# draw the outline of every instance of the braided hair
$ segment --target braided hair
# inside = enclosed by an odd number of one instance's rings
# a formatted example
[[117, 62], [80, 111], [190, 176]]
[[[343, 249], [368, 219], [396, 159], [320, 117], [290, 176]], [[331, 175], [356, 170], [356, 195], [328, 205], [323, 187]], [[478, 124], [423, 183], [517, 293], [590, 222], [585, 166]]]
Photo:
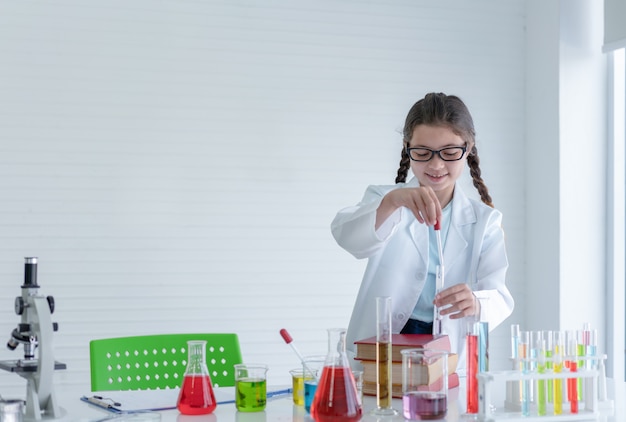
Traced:
[[447, 127], [460, 137], [466, 142], [469, 152], [467, 156], [467, 161], [473, 184], [479, 192], [482, 202], [493, 207], [492, 199], [482, 178], [477, 150], [475, 143], [475, 131], [472, 117], [468, 109], [461, 99], [456, 96], [448, 95], [441, 93], [430, 93], [414, 104], [407, 115], [403, 132], [403, 145], [399, 167], [395, 181], [397, 183], [405, 183], [410, 167], [410, 159], [406, 150], [408, 146], [414, 130], [417, 126], [422, 124]]

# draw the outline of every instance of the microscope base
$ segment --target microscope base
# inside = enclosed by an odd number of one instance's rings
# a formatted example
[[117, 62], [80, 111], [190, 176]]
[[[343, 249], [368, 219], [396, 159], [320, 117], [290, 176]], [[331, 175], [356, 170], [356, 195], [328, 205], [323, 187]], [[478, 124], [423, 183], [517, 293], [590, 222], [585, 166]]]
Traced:
[[66, 414], [65, 410], [58, 406], [54, 393], [55, 392], [51, 392], [46, 396], [40, 397], [39, 393], [36, 388], [35, 384], [32, 380], [28, 380], [27, 387], [27, 397], [26, 401], [24, 421], [32, 421], [53, 420], [62, 418]]
[[35, 417], [29, 416], [27, 415], [22, 418], [23, 422], [27, 422], [48, 421], [52, 421], [64, 419], [66, 415], [67, 417], [67, 413], [64, 408], [59, 408], [60, 413], [56, 416], [47, 415], [45, 414], [40, 416], [39, 420]]

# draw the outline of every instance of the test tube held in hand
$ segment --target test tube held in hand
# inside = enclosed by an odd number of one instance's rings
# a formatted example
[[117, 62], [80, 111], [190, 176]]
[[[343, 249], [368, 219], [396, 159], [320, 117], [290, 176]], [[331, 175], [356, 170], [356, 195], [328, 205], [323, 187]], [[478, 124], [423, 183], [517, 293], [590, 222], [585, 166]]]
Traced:
[[[440, 313], [439, 307], [435, 305], [433, 308], [434, 313], [433, 318], [433, 336], [438, 336], [442, 334], [442, 317]], [[443, 271], [443, 266], [437, 264], [436, 269], [436, 284], [435, 295], [443, 288], [443, 280], [444, 276]]]
[[[434, 230], [436, 235], [439, 264], [436, 266], [435, 293], [436, 294], [442, 290], [444, 285], [444, 270], [443, 253], [441, 237], [440, 233], [441, 229], [440, 223], [441, 222], [437, 221], [434, 226]], [[433, 326], [433, 335], [438, 336], [442, 334], [442, 325], [441, 316], [438, 307], [434, 305]]]

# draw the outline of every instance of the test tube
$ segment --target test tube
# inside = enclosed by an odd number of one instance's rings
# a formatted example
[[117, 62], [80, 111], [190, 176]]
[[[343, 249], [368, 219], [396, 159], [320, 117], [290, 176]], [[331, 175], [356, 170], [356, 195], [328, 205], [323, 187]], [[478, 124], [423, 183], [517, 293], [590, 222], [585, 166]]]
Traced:
[[[545, 416], [547, 412], [546, 408], [547, 396], [547, 385], [551, 384], [544, 379], [537, 379], [537, 412], [538, 416]], [[545, 350], [546, 352], [545, 340], [542, 338], [540, 338], [538, 347], [537, 356], [537, 372], [540, 374], [546, 374], [546, 357]], [[543, 337], [542, 334], [544, 333], [540, 333], [541, 337]]]
[[[553, 358], [553, 369], [555, 374], [563, 373], [563, 336], [561, 331], [555, 331], [553, 339], [554, 343]], [[554, 378], [554, 415], [562, 415], [563, 393], [563, 385], [562, 378]]]
[[[589, 329], [589, 341], [587, 345], [586, 352], [587, 357], [595, 357], [597, 353], [597, 329]], [[593, 369], [597, 367], [597, 360], [593, 359], [589, 359], [587, 362], [587, 369]]]
[[[582, 378], [568, 378], [568, 398], [570, 402], [570, 412], [574, 414], [578, 413], [578, 407], [579, 393], [582, 389]], [[570, 341], [569, 352], [574, 354], [570, 359], [570, 364], [569, 371], [572, 373], [576, 373], [578, 369], [577, 369], [580, 363], [581, 362], [576, 360], [576, 354], [580, 354], [580, 345], [577, 344], [577, 340], [572, 335], [569, 340]]]
[[[576, 358], [577, 356], [577, 341], [576, 332], [572, 330], [567, 330], [565, 333], [564, 348], [565, 346], [565, 356], [564, 367], [571, 373], [577, 372], [577, 367], [578, 363]], [[575, 407], [574, 402], [578, 400], [578, 390], [577, 379], [573, 377], [568, 378], [566, 383], [567, 387], [567, 401], [569, 401], [571, 407]]]
[[467, 408], [466, 410], [468, 414], [477, 414], [479, 405], [478, 400], [478, 378], [477, 378], [479, 363], [479, 353], [478, 348], [479, 328], [478, 323], [471, 322], [467, 324], [466, 346], [467, 360], [467, 398], [466, 402]]
[[[440, 313], [439, 307], [435, 305], [433, 308], [434, 315], [433, 316], [433, 335], [438, 336], [442, 334], [442, 317]], [[443, 289], [444, 279], [444, 269], [443, 265], [437, 265], [436, 268], [435, 293], [436, 294]], [[436, 232], [439, 233], [439, 231]]]
[[[506, 403], [508, 408], [512, 410], [518, 410], [521, 400], [521, 381], [517, 380], [507, 381], [506, 388]], [[510, 328], [511, 336], [511, 357], [510, 357], [513, 370], [519, 370], [519, 365], [518, 348], [520, 333], [520, 328], [519, 324], [512, 324]]]
[[[521, 331], [518, 346], [518, 355], [520, 362], [520, 369], [522, 373], [527, 374], [529, 371], [529, 331]], [[523, 380], [522, 383], [521, 411], [523, 416], [530, 416], [530, 380]]]
[[487, 372], [489, 369], [489, 356], [488, 352], [489, 344], [489, 330], [487, 322], [475, 322], [478, 326], [479, 344], [479, 366], [478, 368], [479, 372]]
[[[553, 355], [553, 331], [547, 330], [543, 332], [543, 338], [545, 350], [546, 366], [546, 371], [550, 373], [553, 369], [553, 363], [552, 359]], [[553, 403], [553, 382], [547, 382], [547, 399], [548, 403]]]
[[[542, 331], [530, 331], [529, 364], [529, 372], [533, 373], [537, 371], [537, 364], [538, 358], [542, 348]], [[535, 382], [530, 382], [530, 401], [535, 403], [536, 399], [536, 387]]]
[[[520, 328], [519, 324], [512, 324], [511, 327], [511, 358], [513, 359], [517, 359], [518, 357], [518, 346], [520, 334]], [[517, 363], [514, 363], [514, 369], [516, 369]]]
[[[578, 361], [577, 370], [587, 368], [586, 360], [585, 359], [587, 351], [587, 346], [589, 342], [589, 333], [586, 329], [576, 331], [576, 348], [577, 356], [579, 357]], [[582, 400], [583, 390], [583, 378], [577, 378], [577, 400]]]
[[[597, 369], [599, 373], [597, 390], [599, 394], [603, 382], [606, 389], [606, 379], [601, 377], [605, 376], [604, 371], [600, 372], [599, 360], [595, 359], [597, 352], [597, 329], [591, 329], [590, 324], [585, 324], [584, 330], [586, 333], [586, 337], [587, 343], [585, 352], [587, 359], [585, 363], [585, 368], [588, 370], [593, 370]], [[593, 399], [592, 394], [595, 391], [592, 378], [586, 377], [583, 388], [583, 395], [581, 399], [585, 401], [585, 403]], [[598, 393], [597, 397], [599, 397]]]

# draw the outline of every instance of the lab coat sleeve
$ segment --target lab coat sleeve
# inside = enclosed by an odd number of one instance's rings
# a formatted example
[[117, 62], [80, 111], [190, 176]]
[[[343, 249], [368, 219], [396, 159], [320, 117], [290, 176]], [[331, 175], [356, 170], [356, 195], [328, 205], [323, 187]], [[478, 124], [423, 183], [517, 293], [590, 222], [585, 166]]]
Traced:
[[483, 238], [481, 250], [476, 271], [476, 277], [473, 288], [475, 296], [479, 300], [481, 309], [480, 314], [480, 320], [489, 323], [489, 329], [492, 330], [506, 319], [513, 312], [514, 300], [505, 284], [506, 272], [508, 268], [508, 262], [505, 249], [504, 235], [501, 225], [501, 215], [498, 211], [494, 211], [487, 221]]
[[366, 191], [362, 200], [357, 205], [345, 208], [338, 212], [331, 224], [331, 232], [339, 245], [358, 259], [369, 257], [382, 248], [393, 232], [401, 218], [400, 209], [396, 210], [381, 226], [377, 232], [375, 228], [377, 210], [385, 194], [389, 191], [391, 187], [369, 186]]

